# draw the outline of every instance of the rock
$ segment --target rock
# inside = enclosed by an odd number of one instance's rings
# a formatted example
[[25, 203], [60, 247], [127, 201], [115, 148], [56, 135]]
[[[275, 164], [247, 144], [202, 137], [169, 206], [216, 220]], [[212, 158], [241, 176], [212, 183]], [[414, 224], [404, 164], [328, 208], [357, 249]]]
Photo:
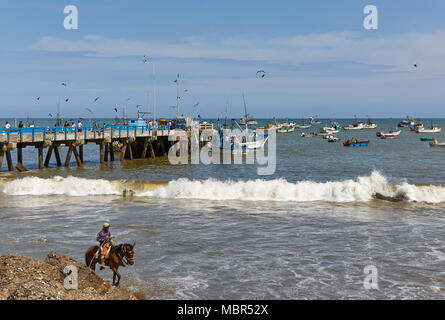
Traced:
[[[12, 299], [41, 300], [133, 300], [137, 299], [135, 295], [127, 289], [119, 289], [107, 283], [92, 270], [83, 264], [78, 262], [66, 255], [51, 252], [44, 261], [20, 255], [0, 255], [0, 300]], [[78, 290], [72, 289], [68, 290], [63, 286], [64, 280], [67, 276], [64, 272], [65, 267], [69, 265], [75, 266], [78, 271]]]
[[382, 194], [378, 193], [376, 193], [372, 196], [376, 199], [392, 202], [396, 202], [409, 201], [409, 198], [404, 194], [397, 194], [394, 196], [386, 196]]

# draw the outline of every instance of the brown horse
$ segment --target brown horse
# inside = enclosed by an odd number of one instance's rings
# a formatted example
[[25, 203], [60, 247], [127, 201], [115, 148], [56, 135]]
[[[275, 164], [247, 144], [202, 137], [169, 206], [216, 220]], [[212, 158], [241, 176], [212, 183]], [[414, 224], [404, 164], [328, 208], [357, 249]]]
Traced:
[[[120, 279], [121, 277], [118, 271], [119, 266], [134, 265], [134, 257], [133, 259], [135, 243], [133, 245], [129, 244], [122, 244], [115, 246], [111, 247], [110, 251], [107, 258], [105, 258], [105, 265], [110, 267], [113, 272], [113, 285], [119, 286]], [[88, 248], [85, 254], [85, 264], [93, 270], [95, 270], [96, 264], [99, 263], [99, 258], [98, 256], [100, 248], [99, 246], [92, 246]], [[116, 283], [116, 275], [118, 279]]]

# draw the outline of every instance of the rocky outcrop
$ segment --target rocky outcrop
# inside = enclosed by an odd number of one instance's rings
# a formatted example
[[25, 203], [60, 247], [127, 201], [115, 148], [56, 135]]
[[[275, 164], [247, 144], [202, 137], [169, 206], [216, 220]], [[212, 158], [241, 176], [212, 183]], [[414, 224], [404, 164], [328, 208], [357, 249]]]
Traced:
[[[41, 300], [135, 300], [136, 296], [130, 290], [117, 288], [106, 282], [92, 270], [83, 264], [78, 262], [66, 255], [50, 252], [44, 261], [20, 255], [0, 255], [0, 300], [12, 299]], [[64, 279], [68, 276], [64, 272], [65, 266], [72, 265], [78, 268], [78, 289], [66, 289], [64, 286]]]

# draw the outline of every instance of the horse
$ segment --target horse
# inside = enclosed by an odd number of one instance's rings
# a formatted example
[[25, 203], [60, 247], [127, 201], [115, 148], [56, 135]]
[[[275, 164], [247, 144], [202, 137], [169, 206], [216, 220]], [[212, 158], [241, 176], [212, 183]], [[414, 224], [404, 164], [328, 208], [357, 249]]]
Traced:
[[[118, 272], [119, 266], [134, 265], [134, 257], [133, 259], [135, 243], [133, 245], [129, 244], [121, 244], [116, 246], [112, 246], [110, 250], [107, 258], [105, 258], [105, 265], [110, 267], [113, 272], [113, 285], [118, 286], [121, 278], [121, 276]], [[100, 246], [90, 246], [85, 253], [85, 264], [89, 267], [94, 271], [97, 263], [99, 263]], [[115, 281], [117, 276], [117, 282]]]

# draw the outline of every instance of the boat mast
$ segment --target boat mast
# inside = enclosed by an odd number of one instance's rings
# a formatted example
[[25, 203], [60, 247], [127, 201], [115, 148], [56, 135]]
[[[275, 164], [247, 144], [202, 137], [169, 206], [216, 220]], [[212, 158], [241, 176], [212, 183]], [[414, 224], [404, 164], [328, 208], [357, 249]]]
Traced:
[[248, 118], [247, 109], [245, 99], [244, 93], [241, 95], [243, 96], [243, 100], [245, 112], [245, 121], [247, 124]]
[[152, 63], [153, 71], [153, 118], [155, 123], [157, 118], [156, 111], [156, 78], [155, 67], [154, 63]]
[[229, 102], [227, 99], [226, 111], [225, 116], [225, 120], [224, 129], [227, 129], [228, 111], [229, 106]]

